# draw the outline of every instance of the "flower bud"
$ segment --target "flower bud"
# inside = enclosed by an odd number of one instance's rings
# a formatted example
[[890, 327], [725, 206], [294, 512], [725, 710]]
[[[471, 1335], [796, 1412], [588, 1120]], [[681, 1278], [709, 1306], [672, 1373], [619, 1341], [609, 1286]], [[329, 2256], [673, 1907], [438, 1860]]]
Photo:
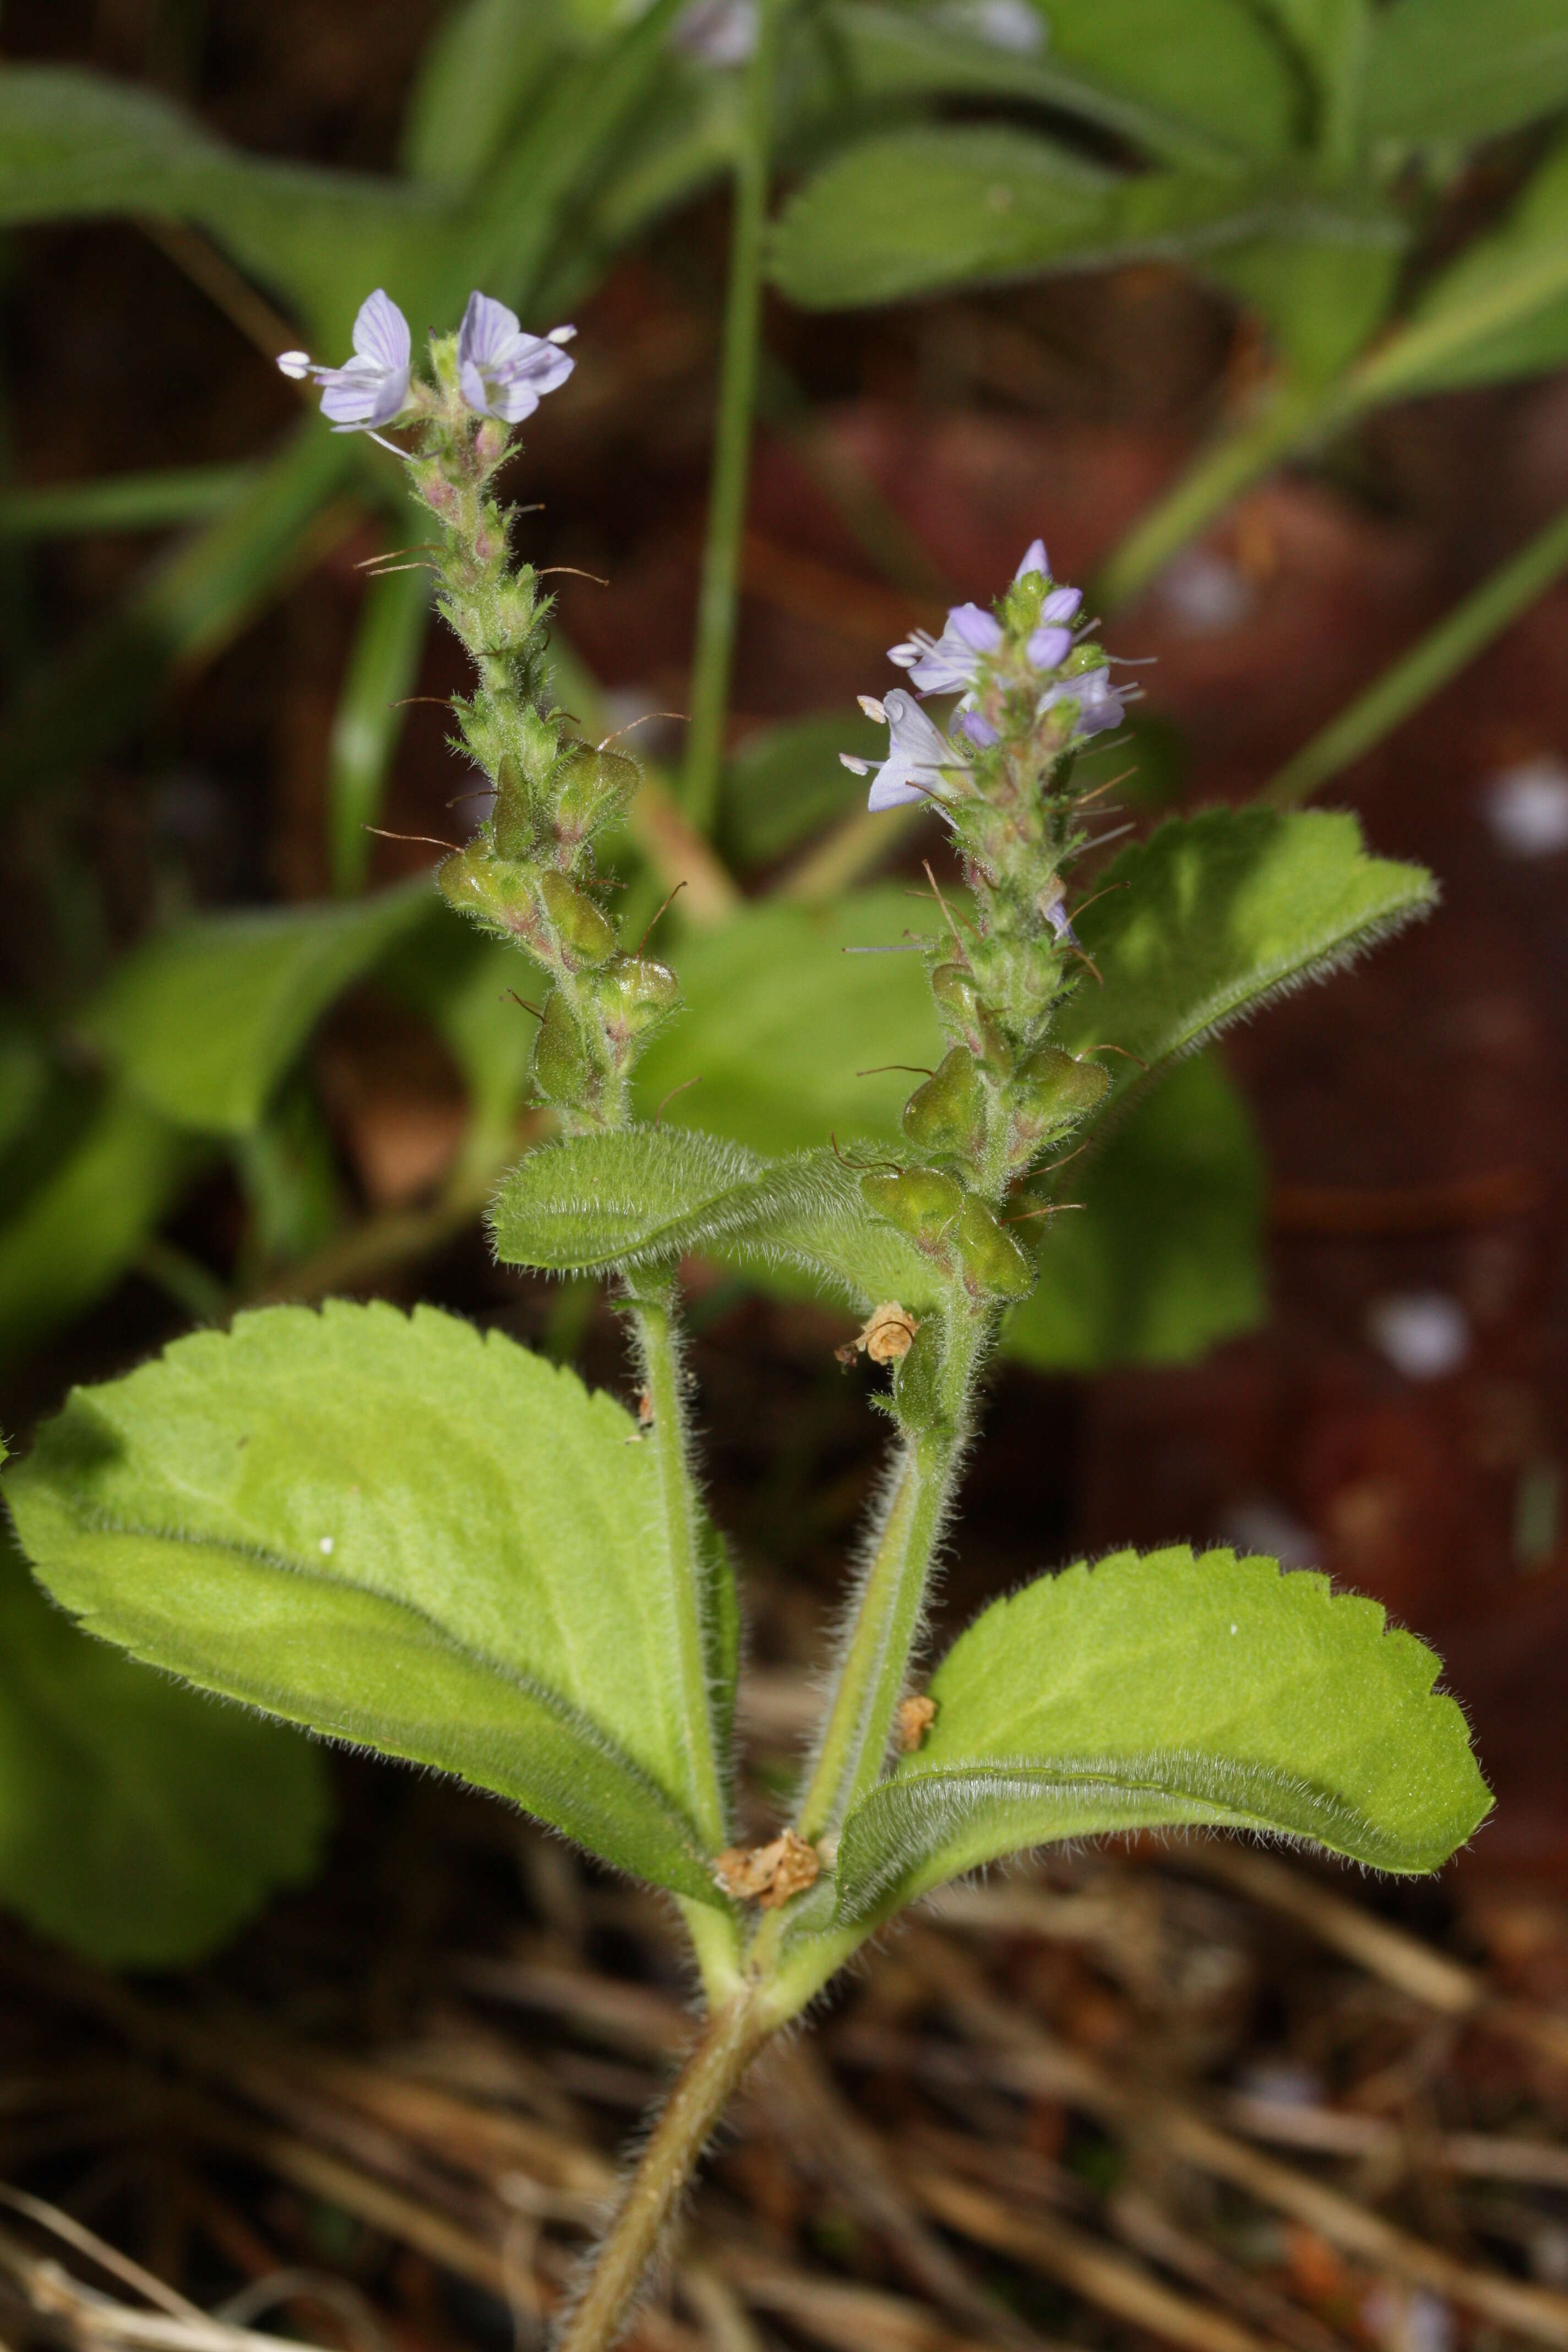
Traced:
[[621, 814], [634, 798], [641, 775], [635, 761], [612, 751], [580, 749], [564, 759], [557, 772], [554, 825], [559, 840], [570, 846], [588, 838]]
[[595, 967], [605, 963], [617, 951], [616, 931], [595, 902], [554, 868], [546, 868], [538, 875], [538, 891], [559, 944], [572, 965]]
[[973, 1056], [965, 1047], [955, 1046], [944, 1058], [935, 1074], [910, 1096], [901, 1116], [905, 1135], [920, 1149], [934, 1156], [975, 1160], [984, 1149], [987, 1097]]
[[970, 1053], [985, 1067], [998, 1072], [1007, 1067], [1010, 1060], [1006, 1042], [993, 1013], [984, 1002], [972, 972], [963, 964], [946, 963], [934, 968], [930, 982], [939, 1007], [950, 1016], [952, 1025], [958, 1028]]
[[679, 984], [673, 971], [655, 960], [622, 955], [595, 973], [585, 985], [600, 1013], [607, 1038], [619, 1054], [644, 1039], [679, 1003]]
[[588, 1091], [592, 1072], [588, 1055], [566, 999], [558, 988], [548, 996], [535, 1042], [531, 1066], [532, 1083], [542, 1101], [569, 1107], [581, 1103]]
[[520, 860], [497, 856], [482, 834], [474, 837], [462, 850], [443, 860], [437, 869], [437, 887], [453, 908], [496, 935], [537, 948], [542, 935], [535, 886], [535, 869]]

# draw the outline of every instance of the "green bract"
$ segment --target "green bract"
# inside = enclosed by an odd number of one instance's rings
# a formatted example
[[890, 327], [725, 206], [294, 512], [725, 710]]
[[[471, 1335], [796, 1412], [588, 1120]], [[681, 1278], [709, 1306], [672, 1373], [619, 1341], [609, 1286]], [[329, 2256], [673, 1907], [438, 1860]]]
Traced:
[[[195, 1334], [126, 1380], [78, 1392], [5, 1483], [20, 1537], [51, 1592], [90, 1630], [196, 1684], [327, 1735], [451, 1771], [526, 1806], [609, 1860], [680, 1893], [714, 1902], [691, 1759], [704, 1733], [685, 1717], [674, 1667], [673, 1601], [647, 1533], [658, 1518], [655, 1465], [622, 1409], [496, 1334], [485, 1339], [446, 1315], [331, 1304], [321, 1313], [281, 1307], [239, 1318], [230, 1334]], [[728, 1567], [710, 1539], [701, 1581], [716, 1705], [733, 1685], [734, 1616]]]

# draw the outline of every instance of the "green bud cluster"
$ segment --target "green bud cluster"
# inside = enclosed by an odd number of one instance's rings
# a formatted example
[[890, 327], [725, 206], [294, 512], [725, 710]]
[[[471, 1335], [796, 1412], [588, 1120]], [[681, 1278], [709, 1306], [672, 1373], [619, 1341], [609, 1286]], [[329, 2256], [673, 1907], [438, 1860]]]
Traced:
[[507, 427], [468, 408], [459, 388], [456, 337], [432, 341], [433, 385], [419, 388], [419, 449], [409, 467], [411, 488], [437, 523], [438, 610], [468, 651], [478, 677], [473, 692], [452, 701], [460, 737], [455, 740], [491, 782], [492, 812], [468, 842], [437, 868], [437, 883], [451, 906], [489, 932], [521, 946], [552, 978], [534, 1045], [531, 1077], [539, 1098], [562, 1109], [571, 1128], [615, 1127], [626, 1123], [629, 1075], [639, 1050], [679, 1003], [679, 983], [666, 965], [624, 950], [604, 900], [594, 841], [624, 814], [641, 781], [633, 758], [575, 740], [551, 698], [546, 658], [551, 600], [531, 566], [511, 555], [508, 517], [493, 495], [493, 478], [513, 447]]

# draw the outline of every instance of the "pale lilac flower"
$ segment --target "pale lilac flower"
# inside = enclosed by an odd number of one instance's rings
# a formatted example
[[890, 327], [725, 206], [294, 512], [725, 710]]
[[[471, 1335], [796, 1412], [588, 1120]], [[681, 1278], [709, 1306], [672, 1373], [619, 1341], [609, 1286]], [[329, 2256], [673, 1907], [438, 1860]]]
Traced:
[[916, 631], [910, 640], [889, 650], [889, 659], [909, 671], [914, 684], [927, 694], [966, 690], [973, 686], [979, 660], [999, 648], [1004, 633], [994, 616], [971, 602], [949, 610], [942, 637], [934, 638], [926, 631]]
[[1082, 591], [1075, 587], [1059, 587], [1052, 590], [1042, 602], [1039, 617], [1041, 625], [1071, 623], [1082, 604]]
[[1026, 550], [1015, 575], [1015, 580], [1021, 580], [1031, 572], [1037, 573], [1048, 579], [1050, 575], [1048, 559], [1043, 540], [1037, 537]]
[[984, 750], [991, 748], [1000, 740], [999, 731], [977, 710], [969, 709], [962, 711], [958, 720], [959, 730], [978, 748]]
[[1037, 704], [1037, 716], [1041, 716], [1066, 699], [1078, 703], [1079, 714], [1072, 731], [1076, 740], [1121, 725], [1125, 714], [1124, 697], [1110, 687], [1108, 667], [1087, 672], [1047, 689]]
[[704, 63], [722, 68], [746, 64], [755, 50], [759, 28], [757, 0], [693, 0], [693, 5], [685, 11], [675, 28], [674, 38], [679, 47]]
[[559, 347], [575, 335], [574, 327], [561, 327], [541, 339], [521, 329], [517, 315], [503, 304], [477, 291], [471, 292], [458, 334], [459, 383], [464, 401], [478, 414], [494, 416], [508, 424], [517, 424], [534, 413], [542, 397], [564, 383], [574, 370], [574, 361]]
[[[876, 814], [904, 803], [943, 798], [944, 782], [965, 765], [961, 755], [931, 720], [911, 695], [896, 688], [880, 701], [862, 696], [861, 706], [869, 717], [889, 727], [889, 756], [876, 769], [868, 801], [868, 811]], [[866, 773], [866, 765], [846, 758], [845, 764]]]
[[277, 362], [282, 373], [297, 381], [309, 381], [322, 389], [321, 408], [337, 431], [373, 429], [390, 423], [406, 404], [410, 375], [411, 339], [405, 317], [382, 289], [371, 294], [357, 313], [352, 335], [354, 356], [341, 367], [330, 368], [313, 362], [307, 352], [291, 351], [279, 355]]
[[1048, 35], [1046, 22], [1028, 0], [951, 0], [939, 13], [942, 21], [996, 48], [1025, 56], [1044, 48]]

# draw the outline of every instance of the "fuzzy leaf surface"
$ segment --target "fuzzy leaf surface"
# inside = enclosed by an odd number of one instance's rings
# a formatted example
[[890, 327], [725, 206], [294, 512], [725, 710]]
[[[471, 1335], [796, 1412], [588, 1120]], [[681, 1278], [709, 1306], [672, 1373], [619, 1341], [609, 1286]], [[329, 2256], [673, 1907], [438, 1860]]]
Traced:
[[[1074, 1053], [1114, 1044], [1152, 1067], [1180, 1055], [1273, 998], [1345, 965], [1363, 950], [1432, 909], [1436, 889], [1424, 868], [1367, 856], [1355, 816], [1345, 813], [1212, 809], [1190, 819], [1173, 819], [1117, 857], [1098, 880], [1101, 895], [1076, 924], [1105, 984], [1086, 981], [1064, 1009], [1056, 1034]], [[1136, 1066], [1118, 1059], [1110, 1102], [1139, 1080]]]
[[1142, 1556], [1130, 1551], [1041, 1579], [987, 1609], [951, 1649], [929, 1685], [939, 1712], [923, 1743], [846, 1822], [837, 1865], [841, 1917], [871, 1919], [1000, 1854], [1051, 1841], [1165, 1825], [1221, 1825], [1305, 1840], [1384, 1871], [1427, 1873], [1470, 1836], [1491, 1807], [1458, 1704], [1432, 1692], [1440, 1660], [1410, 1633], [1386, 1628], [1383, 1608], [1308, 1572], [1282, 1573], [1272, 1559], [1175, 1547]]
[[1245, 1102], [1215, 1057], [1200, 1054], [1177, 1066], [1113, 1128], [1102, 1149], [1062, 1173], [1062, 1197], [1084, 1203], [1037, 1224], [1037, 1287], [1006, 1319], [1002, 1342], [1005, 1352], [1041, 1370], [1089, 1370], [1115, 1365], [1185, 1362], [1261, 1319], [1267, 1304], [1263, 1248], [1264, 1175], [1260, 1154]]
[[431, 1310], [329, 1303], [321, 1313], [280, 1307], [237, 1318], [230, 1333], [199, 1332], [123, 1380], [77, 1392], [5, 1482], [21, 1540], [47, 1589], [91, 1631], [195, 1684], [328, 1735], [451, 1772], [522, 1805], [613, 1864], [685, 1895], [717, 1903], [693, 1823], [692, 1768], [681, 1706], [674, 1603], [655, 1570], [647, 1531], [658, 1523], [657, 1466], [621, 1407], [510, 1342]]
[[0, 1899], [36, 1928], [102, 1966], [150, 1968], [191, 1964], [218, 1948], [274, 1890], [303, 1882], [316, 1866], [330, 1812], [323, 1758], [305, 1739], [237, 1707], [205, 1699], [84, 1634], [44, 1599], [7, 1535], [0, 1535]]
[[667, 1265], [692, 1253], [762, 1269], [791, 1265], [864, 1306], [890, 1294], [917, 1309], [940, 1295], [931, 1269], [921, 1255], [864, 1206], [855, 1172], [826, 1151], [769, 1162], [731, 1142], [696, 1131], [639, 1128], [570, 1138], [532, 1151], [502, 1181], [490, 1217], [499, 1256], [505, 1262], [586, 1275], [617, 1266]]
[[152, 940], [126, 959], [83, 1016], [82, 1032], [142, 1098], [178, 1125], [207, 1132], [243, 1135], [258, 1126], [272, 1092], [332, 999], [429, 913], [429, 892], [422, 883], [361, 900], [202, 918]]

